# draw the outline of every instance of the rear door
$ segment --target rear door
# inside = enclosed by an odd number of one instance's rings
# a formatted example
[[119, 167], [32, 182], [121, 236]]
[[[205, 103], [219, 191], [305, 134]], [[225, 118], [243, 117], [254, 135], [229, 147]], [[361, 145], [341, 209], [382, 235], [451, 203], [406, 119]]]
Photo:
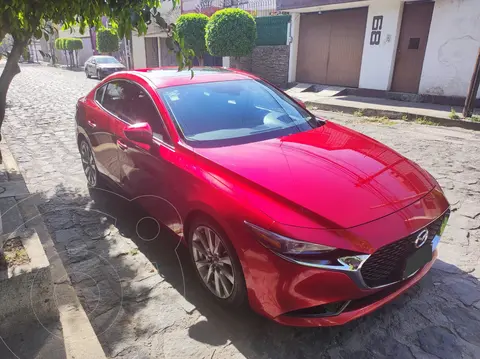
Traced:
[[118, 183], [119, 179], [119, 174], [118, 167], [116, 168], [118, 161], [116, 147], [116, 143], [114, 135], [114, 127], [113, 116], [105, 106], [108, 104], [107, 98], [112, 96], [108, 88], [109, 84], [105, 84], [97, 89], [95, 95], [93, 102], [86, 110], [86, 123], [84, 126], [90, 141], [95, 158], [98, 170], [113, 181]]

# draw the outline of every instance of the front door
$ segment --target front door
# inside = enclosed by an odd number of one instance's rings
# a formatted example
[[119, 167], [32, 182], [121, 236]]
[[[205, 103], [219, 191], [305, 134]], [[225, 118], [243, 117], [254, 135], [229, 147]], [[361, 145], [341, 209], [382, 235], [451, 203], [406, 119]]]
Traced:
[[[179, 174], [177, 168], [173, 163], [176, 157], [175, 151], [162, 119], [151, 97], [144, 88], [129, 81], [124, 88], [126, 99], [123, 104], [125, 108], [125, 117], [121, 120], [117, 120], [115, 132], [117, 140], [118, 152], [118, 158], [121, 170], [121, 186], [133, 201], [148, 211], [151, 216], [174, 230], [178, 229], [181, 221], [177, 207]], [[124, 135], [124, 130], [128, 125], [147, 121], [152, 128], [154, 135], [154, 140], [148, 144], [131, 141]]]
[[422, 3], [405, 3], [404, 8], [401, 29], [397, 51], [395, 66], [391, 89], [392, 91], [414, 93], [418, 92], [419, 86], [430, 28], [434, 6], [434, 2]]

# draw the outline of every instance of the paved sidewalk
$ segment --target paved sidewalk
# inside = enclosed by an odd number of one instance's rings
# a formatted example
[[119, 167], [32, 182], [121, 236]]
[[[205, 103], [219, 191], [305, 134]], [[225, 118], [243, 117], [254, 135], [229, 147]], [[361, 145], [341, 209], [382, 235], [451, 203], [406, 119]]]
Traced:
[[[15, 326], [16, 333], [6, 332], [0, 333], [0, 358], [5, 359], [16, 358], [35, 359], [73, 359], [82, 357], [96, 359], [106, 358], [104, 352], [72, 286], [62, 262], [35, 204], [39, 201], [38, 194], [30, 194], [16, 163], [6, 144], [1, 142], [0, 149], [3, 158], [0, 162], [0, 234], [12, 238], [26, 231], [34, 230], [37, 234], [50, 264], [51, 279], [53, 283], [53, 298], [50, 292], [45, 300], [55, 304], [58, 309], [59, 319], [45, 322], [36, 317], [26, 328]], [[0, 303], [1, 306], [9, 303]]]
[[[362, 113], [363, 116], [385, 116], [391, 119], [402, 119], [415, 120], [420, 118], [431, 121], [443, 126], [452, 126], [475, 130], [480, 130], [480, 122], [475, 122], [463, 119], [462, 108], [453, 106], [460, 119], [451, 119], [450, 117], [452, 106], [448, 106], [425, 103], [411, 102], [402, 101], [380, 98], [353, 96], [349, 95], [345, 96], [325, 96], [321, 94], [313, 92], [306, 92], [292, 91], [289, 90], [286, 92], [301, 100], [308, 105], [318, 110], [342, 112], [351, 114], [356, 113]], [[476, 114], [480, 113], [477, 108]]]

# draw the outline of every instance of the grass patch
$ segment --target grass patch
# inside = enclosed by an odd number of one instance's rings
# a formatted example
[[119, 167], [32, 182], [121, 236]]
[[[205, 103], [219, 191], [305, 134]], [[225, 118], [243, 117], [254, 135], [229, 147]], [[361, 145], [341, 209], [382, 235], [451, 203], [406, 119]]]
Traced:
[[433, 126], [438, 126], [438, 124], [430, 120], [426, 119], [423, 117], [417, 117], [414, 122], [418, 124]]
[[130, 250], [129, 254], [133, 256], [137, 255], [139, 252], [138, 248], [133, 248], [135, 249]]
[[451, 108], [451, 110], [448, 116], [450, 119], [455, 120], [460, 118], [460, 117], [457, 113], [454, 108]]
[[385, 116], [381, 117], [364, 117], [363, 120], [369, 122], [374, 123], [378, 123], [386, 125], [391, 125], [395, 124], [394, 122], [387, 117]]
[[364, 115], [364, 111], [362, 110], [357, 110], [352, 114], [356, 117], [363, 117]]
[[26, 251], [22, 244], [21, 240], [18, 238], [13, 238], [4, 243], [4, 244], [0, 254], [0, 270], [9, 268], [24, 264], [29, 263], [30, 260]]
[[478, 115], [474, 115], [470, 118], [467, 119], [471, 121], [474, 122], [480, 122], [480, 116]]
[[406, 114], [402, 116], [402, 120], [404, 121], [408, 121], [408, 114], [407, 116]]

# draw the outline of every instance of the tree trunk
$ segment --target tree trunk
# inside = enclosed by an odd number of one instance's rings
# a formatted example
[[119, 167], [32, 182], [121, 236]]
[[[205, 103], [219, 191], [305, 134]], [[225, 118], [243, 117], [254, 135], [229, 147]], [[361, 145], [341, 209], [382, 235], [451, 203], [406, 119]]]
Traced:
[[[6, 105], [6, 98], [7, 94], [10, 84], [16, 74], [20, 73], [20, 68], [18, 62], [26, 45], [27, 45], [28, 40], [14, 40], [13, 46], [10, 55], [9, 55], [3, 71], [0, 77], [0, 130], [3, 123], [5, 117]], [[1, 131], [0, 133], [0, 142], [1, 140]]]
[[199, 66], [202, 67], [204, 66], [204, 58], [202, 57], [198, 57]]

